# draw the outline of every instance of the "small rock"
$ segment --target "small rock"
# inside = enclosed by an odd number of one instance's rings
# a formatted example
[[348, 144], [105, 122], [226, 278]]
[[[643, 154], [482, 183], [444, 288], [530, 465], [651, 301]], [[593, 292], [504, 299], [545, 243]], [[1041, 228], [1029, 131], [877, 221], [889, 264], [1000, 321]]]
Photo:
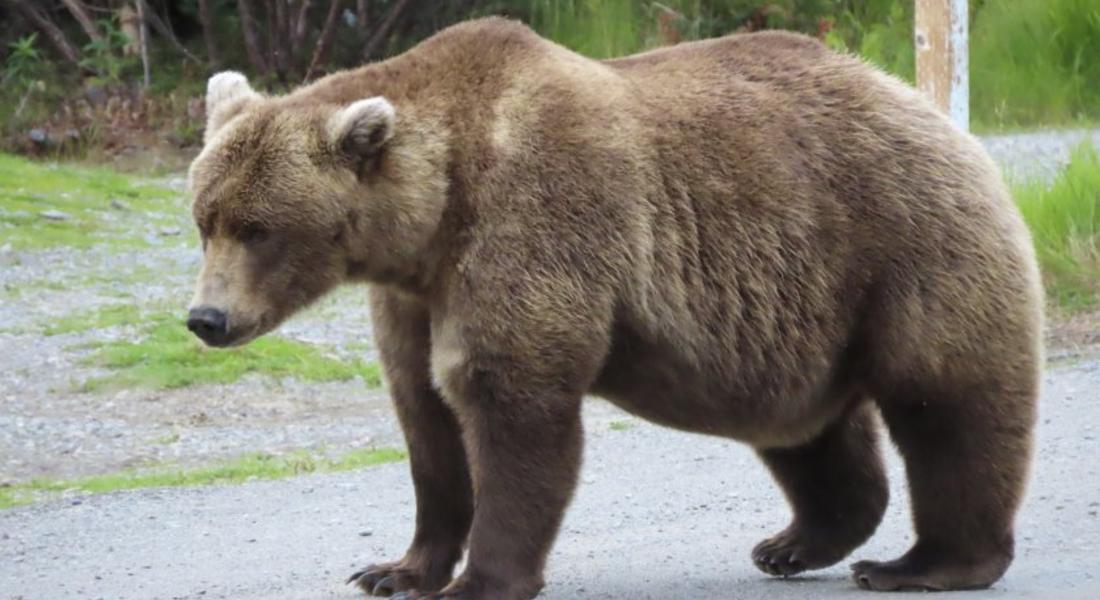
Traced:
[[48, 220], [59, 221], [65, 221], [71, 218], [69, 214], [56, 210], [48, 210], [40, 212], [40, 216]]
[[110, 202], [110, 207], [115, 210], [126, 211], [130, 210], [129, 205], [122, 201], [118, 199], [112, 199]]
[[71, 501], [71, 505], [76, 506], [83, 504], [83, 500], [78, 498], [79, 499], [74, 499]]
[[369, 537], [373, 535], [373, 531], [371, 530], [363, 530], [359, 532], [359, 536], [362, 537]]
[[158, 230], [158, 234], [161, 236], [177, 236], [181, 234], [181, 229], [178, 227], [165, 227]]

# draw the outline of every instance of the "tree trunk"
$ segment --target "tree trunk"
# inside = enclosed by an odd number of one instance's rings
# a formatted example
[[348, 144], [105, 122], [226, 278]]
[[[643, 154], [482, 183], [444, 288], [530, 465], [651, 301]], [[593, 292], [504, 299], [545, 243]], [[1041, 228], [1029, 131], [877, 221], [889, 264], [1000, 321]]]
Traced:
[[271, 44], [272, 55], [280, 81], [285, 83], [289, 69], [289, 47], [291, 43], [289, 26], [287, 0], [268, 0], [269, 24], [269, 40]]
[[370, 8], [368, 0], [356, 0], [356, 25], [358, 30], [364, 34], [367, 32], [366, 26], [370, 21]]
[[40, 31], [64, 59], [79, 67], [84, 71], [89, 72], [87, 68], [81, 66], [82, 55], [78, 49], [71, 44], [63, 32], [45, 15], [41, 13], [27, 0], [5, 0], [28, 22]]
[[217, 69], [221, 66], [221, 61], [217, 46], [216, 34], [209, 10], [209, 0], [198, 0], [198, 9], [200, 22], [203, 32], [207, 53], [208, 63], [212, 71]]
[[267, 77], [270, 73], [269, 67], [261, 49], [259, 38], [257, 33], [253, 7], [250, 0], [238, 0], [238, 7], [246, 50], [253, 67], [260, 76]]
[[299, 8], [298, 12], [291, 25], [291, 53], [294, 58], [298, 56], [305, 42], [308, 31], [308, 12], [311, 5], [311, 0], [301, 0], [301, 4]]
[[74, 18], [92, 41], [101, 44], [104, 42], [104, 38], [88, 13], [78, 0], [62, 0], [63, 3]]
[[141, 57], [143, 68], [143, 89], [148, 89], [151, 80], [148, 46], [148, 27], [146, 19], [148, 18], [149, 9], [144, 0], [135, 0], [139, 21], [139, 42]]
[[342, 0], [332, 0], [323, 28], [305, 76], [304, 81], [310, 81], [317, 70], [335, 35], [336, 30], [336, 26], [343, 2]]
[[917, 0], [915, 5], [914, 26], [914, 35], [917, 84], [929, 97], [963, 129], [969, 128], [968, 21], [968, 0]]
[[370, 37], [364, 47], [363, 52], [363, 59], [369, 61], [382, 44], [388, 40], [389, 34], [401, 13], [405, 9], [410, 0], [399, 0], [387, 14], [383, 21]]

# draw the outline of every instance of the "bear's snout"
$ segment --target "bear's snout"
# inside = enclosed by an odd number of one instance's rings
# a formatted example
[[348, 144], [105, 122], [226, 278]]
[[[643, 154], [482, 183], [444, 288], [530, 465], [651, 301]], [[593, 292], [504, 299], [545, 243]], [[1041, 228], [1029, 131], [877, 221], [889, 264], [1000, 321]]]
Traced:
[[223, 345], [226, 341], [228, 330], [226, 312], [210, 307], [199, 307], [189, 311], [187, 322], [187, 328], [206, 343], [213, 346]]

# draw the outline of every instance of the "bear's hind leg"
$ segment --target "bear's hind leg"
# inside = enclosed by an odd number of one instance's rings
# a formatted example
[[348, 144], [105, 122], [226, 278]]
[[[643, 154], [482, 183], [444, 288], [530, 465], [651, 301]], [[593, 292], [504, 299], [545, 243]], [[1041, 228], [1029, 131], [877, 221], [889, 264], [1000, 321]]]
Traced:
[[913, 519], [917, 537], [915, 545], [901, 557], [889, 562], [863, 561], [853, 564], [853, 575], [860, 588], [876, 590], [919, 589], [939, 590], [987, 588], [1002, 576], [1013, 559], [1013, 519], [1024, 491], [1030, 457], [1036, 390], [1032, 382], [1025, 382], [1021, 387], [985, 384], [947, 394], [910, 395], [881, 402], [883, 416], [906, 465], [913, 508]]
[[752, 552], [753, 562], [764, 572], [779, 576], [789, 576], [806, 570], [823, 568], [838, 562], [869, 538], [881, 520], [888, 500], [888, 488], [878, 447], [878, 437], [873, 405], [864, 403], [841, 417], [814, 440], [800, 447], [760, 450], [759, 454], [782, 487], [795, 513], [791, 524], [781, 532], [759, 543]]

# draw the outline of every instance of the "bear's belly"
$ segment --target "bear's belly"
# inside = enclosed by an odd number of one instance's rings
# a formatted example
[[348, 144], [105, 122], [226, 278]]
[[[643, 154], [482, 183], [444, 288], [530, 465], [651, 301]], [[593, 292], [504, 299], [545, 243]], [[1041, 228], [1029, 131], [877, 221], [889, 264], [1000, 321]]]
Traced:
[[853, 389], [838, 389], [833, 386], [808, 394], [770, 396], [763, 391], [755, 393], [740, 390], [736, 382], [719, 381], [678, 360], [675, 354], [642, 344], [632, 343], [627, 345], [616, 344], [590, 391], [629, 412], [652, 422], [681, 430], [732, 438], [760, 448], [797, 446], [811, 440], [849, 405], [856, 395]]

